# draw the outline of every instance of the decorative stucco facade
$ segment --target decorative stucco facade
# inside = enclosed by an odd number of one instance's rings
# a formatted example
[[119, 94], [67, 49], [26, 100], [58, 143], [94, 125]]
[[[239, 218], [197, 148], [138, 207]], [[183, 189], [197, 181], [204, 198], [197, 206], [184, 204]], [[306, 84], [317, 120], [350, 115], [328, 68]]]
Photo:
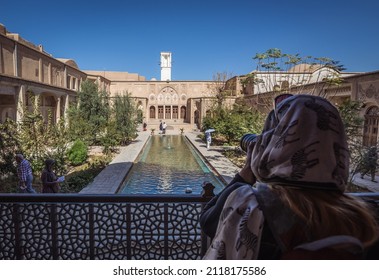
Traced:
[[110, 89], [109, 93], [111, 97], [128, 93], [133, 97], [137, 105], [137, 108], [143, 112], [143, 117], [148, 124], [158, 124], [160, 120], [165, 121], [168, 125], [175, 126], [180, 126], [184, 128], [191, 129], [201, 126], [201, 116], [205, 115], [207, 109], [211, 103], [210, 98], [214, 81], [158, 81], [154, 80], [150, 81], [146, 81], [144, 77], [134, 74], [123, 72], [101, 71], [84, 71], [88, 74], [98, 77], [106, 77], [110, 82]]

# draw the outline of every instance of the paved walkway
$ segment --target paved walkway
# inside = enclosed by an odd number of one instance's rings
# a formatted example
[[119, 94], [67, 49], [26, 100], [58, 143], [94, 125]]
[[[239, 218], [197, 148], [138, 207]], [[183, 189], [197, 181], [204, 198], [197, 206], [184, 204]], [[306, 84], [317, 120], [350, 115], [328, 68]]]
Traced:
[[206, 143], [197, 136], [202, 133], [195, 132], [185, 133], [186, 136], [191, 142], [199, 152], [199, 153], [203, 155], [206, 160], [209, 164], [209, 165], [213, 167], [217, 173], [221, 176], [225, 183], [229, 183], [240, 169], [240, 168], [235, 165], [227, 158], [221, 153], [221, 149], [217, 147], [211, 146], [209, 150], [206, 147]]
[[355, 174], [352, 181], [354, 184], [367, 189], [373, 192], [379, 192], [379, 176], [377, 175], [375, 180], [378, 182], [372, 182], [371, 180], [371, 176], [367, 175], [362, 179], [361, 180], [360, 173], [357, 174]]
[[[100, 172], [93, 182], [81, 191], [80, 194], [114, 194], [118, 192], [119, 188], [124, 181], [128, 173], [137, 157], [149, 138], [151, 132], [149, 131], [141, 131], [136, 139], [129, 145], [125, 147], [121, 147], [120, 151], [110, 164]], [[213, 146], [208, 150], [206, 147], [206, 143], [201, 140], [198, 136], [201, 132], [186, 132], [185, 135], [187, 138], [199, 152], [221, 177], [225, 183], [229, 183], [234, 176], [240, 169], [228, 159], [222, 155], [221, 148]], [[353, 179], [353, 183], [374, 192], [379, 192], [379, 184], [371, 181], [369, 176], [365, 176], [362, 180], [358, 173]], [[166, 134], [178, 134], [178, 131], [167, 130]], [[379, 176], [376, 176], [376, 180], [379, 182]]]
[[80, 191], [80, 194], [115, 194], [125, 179], [128, 173], [137, 157], [139, 153], [143, 148], [149, 138], [150, 132], [145, 132], [139, 133], [138, 137], [129, 145], [124, 147], [121, 147], [119, 152], [109, 165], [104, 168], [95, 178], [89, 185]]

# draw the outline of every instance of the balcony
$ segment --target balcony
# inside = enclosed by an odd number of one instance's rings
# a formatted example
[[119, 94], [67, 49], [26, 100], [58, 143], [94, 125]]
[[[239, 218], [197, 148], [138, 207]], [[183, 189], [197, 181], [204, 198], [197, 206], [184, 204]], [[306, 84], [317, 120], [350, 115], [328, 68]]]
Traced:
[[207, 240], [202, 234], [199, 223], [199, 215], [206, 200], [199, 196], [163, 196], [159, 195], [151, 196], [100, 195], [42, 194], [35, 195], [29, 194], [1, 194], [0, 199], [0, 259], [34, 259], [41, 260], [58, 259], [103, 260], [132, 259], [136, 260], [147, 259], [201, 259], [206, 250]]
[[[0, 194], [0, 259], [7, 260], [25, 259], [30, 260], [49, 260], [53, 259], [66, 260], [190, 260], [201, 259], [205, 252], [209, 243], [207, 237], [201, 232], [199, 217], [202, 207], [208, 200], [197, 195], [187, 195], [183, 196], [173, 195], [136, 196], [130, 195], [93, 195], [61, 194]], [[355, 193], [353, 194], [371, 202], [376, 208], [379, 218], [379, 193]]]

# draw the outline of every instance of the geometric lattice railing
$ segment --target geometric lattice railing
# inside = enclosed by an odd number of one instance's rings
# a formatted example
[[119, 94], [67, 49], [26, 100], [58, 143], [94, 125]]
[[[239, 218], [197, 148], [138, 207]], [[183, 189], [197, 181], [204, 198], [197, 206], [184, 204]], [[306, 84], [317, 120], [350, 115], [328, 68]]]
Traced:
[[188, 195], [180, 197], [176, 195], [170, 196], [90, 195], [52, 194], [1, 194], [0, 199], [0, 259], [106, 259], [110, 260], [121, 259], [201, 259], [206, 250], [207, 242], [206, 238], [202, 235], [199, 223], [199, 215], [206, 200], [199, 196]]
[[[184, 196], [170, 196], [92, 195], [62, 194], [0, 194], [0, 260], [9, 259], [64, 259], [78, 260], [95, 259], [107, 260], [126, 259], [201, 259], [207, 248], [208, 239], [201, 232], [199, 222], [199, 215], [204, 204], [207, 200], [199, 196], [188, 195]], [[374, 205], [379, 219], [379, 193], [354, 193], [370, 202]]]

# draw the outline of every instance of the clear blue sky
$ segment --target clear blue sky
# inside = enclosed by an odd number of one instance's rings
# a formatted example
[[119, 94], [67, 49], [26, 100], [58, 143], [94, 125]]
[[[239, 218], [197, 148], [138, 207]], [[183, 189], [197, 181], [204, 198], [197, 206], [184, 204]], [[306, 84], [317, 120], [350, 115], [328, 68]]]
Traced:
[[42, 44], [47, 52], [58, 58], [73, 58], [82, 70], [126, 71], [144, 76], [149, 80], [154, 77], [160, 79], [159, 57], [161, 51], [171, 51], [173, 56], [172, 80], [212, 80], [214, 73], [226, 72], [232, 75], [242, 75], [254, 70], [256, 66], [252, 57], [257, 53], [265, 52], [268, 48], [280, 48], [284, 53], [327, 57], [338, 60], [350, 71], [372, 71], [379, 70], [379, 0], [373, 0], [302, 0], [227, 0], [100, 0], [84, 1], [77, 0], [53, 1], [49, 0], [29, 1], [5, 0], [0, 4], [0, 23], [4, 24], [9, 32], [18, 33], [25, 39], [37, 45]]

